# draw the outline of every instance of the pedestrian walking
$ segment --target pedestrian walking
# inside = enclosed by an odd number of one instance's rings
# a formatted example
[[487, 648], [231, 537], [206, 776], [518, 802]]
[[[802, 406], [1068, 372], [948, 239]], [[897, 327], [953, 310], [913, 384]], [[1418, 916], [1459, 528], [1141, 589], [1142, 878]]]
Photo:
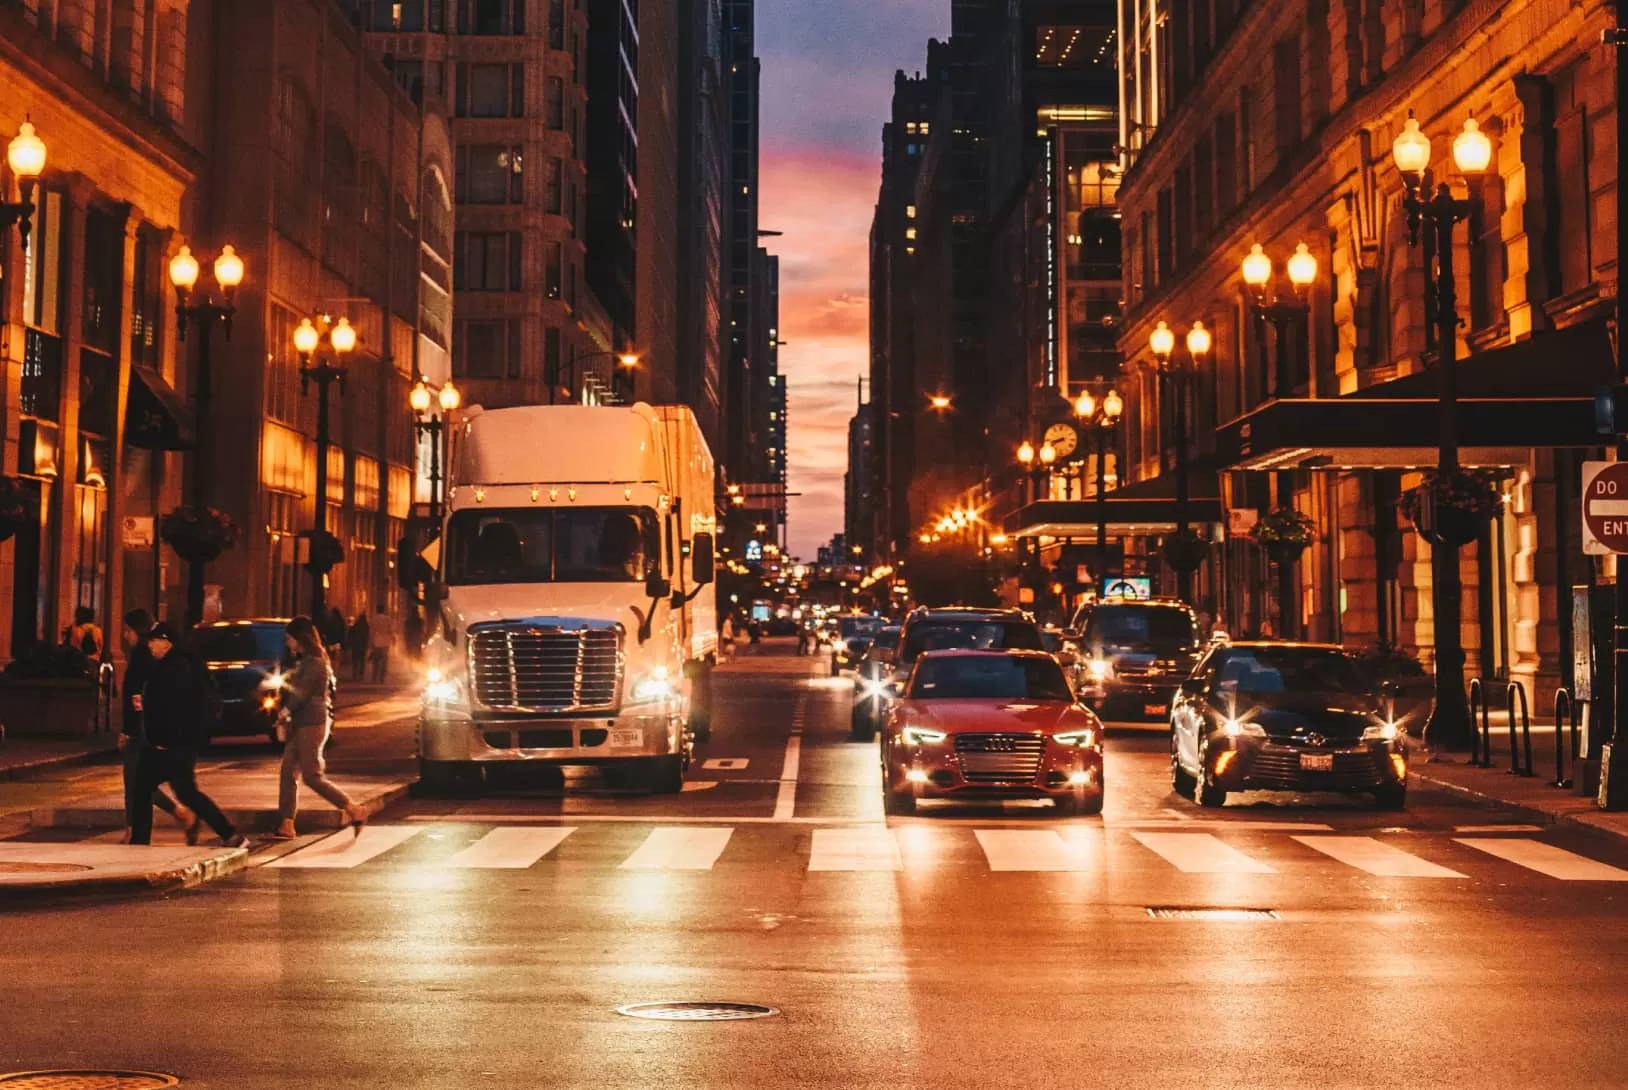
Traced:
[[359, 612], [349, 628], [347, 635], [346, 652], [349, 657], [353, 681], [359, 683], [366, 679], [368, 656], [372, 647], [372, 636], [368, 617], [365, 609]]
[[347, 630], [347, 626], [343, 615], [337, 607], [329, 607], [323, 615], [313, 619], [319, 632], [322, 643], [327, 653], [330, 663], [336, 661], [340, 658]]
[[293, 670], [284, 682], [282, 711], [287, 723], [287, 739], [280, 770], [278, 839], [294, 837], [300, 781], [334, 806], [343, 811], [355, 835], [359, 836], [368, 814], [326, 776], [323, 753], [333, 722], [334, 680], [332, 666], [314, 622], [306, 616], [293, 618], [284, 631], [289, 651], [296, 657]]
[[726, 614], [720, 627], [719, 636], [722, 660], [729, 661], [734, 657], [735, 631], [734, 621], [731, 615]]
[[[150, 629], [146, 642], [153, 663], [141, 693], [142, 720], [147, 742], [138, 759], [136, 797], [148, 797], [167, 782], [178, 800], [196, 815], [187, 830], [187, 843], [197, 844], [202, 823], [210, 825], [225, 847], [241, 847], [247, 842], [215, 804], [196, 784], [197, 752], [208, 739], [221, 704], [204, 663], [190, 651], [178, 646], [173, 629], [161, 622]], [[151, 842], [152, 808], [137, 806], [131, 815], [131, 844], [145, 845]]]
[[144, 798], [137, 794], [139, 760], [146, 747], [146, 736], [142, 724], [142, 691], [152, 671], [153, 660], [147, 645], [147, 636], [154, 622], [145, 610], [135, 609], [125, 615], [122, 634], [127, 652], [127, 663], [121, 697], [122, 709], [120, 734], [117, 743], [122, 759], [126, 822], [125, 838], [128, 843], [134, 824], [133, 814], [139, 808], [149, 811], [155, 807], [170, 816], [184, 829], [191, 828], [196, 816], [186, 807], [178, 804], [160, 787]]
[[384, 605], [380, 604], [376, 608], [376, 614], [371, 629], [371, 661], [373, 682], [378, 685], [383, 685], [387, 679], [390, 653], [393, 642], [392, 626]]
[[87, 606], [76, 607], [73, 625], [64, 632], [64, 644], [74, 648], [84, 654], [87, 659], [94, 661], [100, 657], [103, 647], [103, 632], [95, 622], [95, 611]]

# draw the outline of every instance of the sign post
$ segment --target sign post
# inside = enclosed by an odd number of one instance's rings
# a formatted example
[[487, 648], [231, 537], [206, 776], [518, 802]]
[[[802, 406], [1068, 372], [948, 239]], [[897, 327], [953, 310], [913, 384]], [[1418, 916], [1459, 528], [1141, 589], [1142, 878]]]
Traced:
[[[1628, 460], [1613, 462], [1585, 462], [1583, 466], [1582, 510], [1584, 552], [1589, 555], [1628, 555]], [[1628, 808], [1628, 731], [1624, 730], [1623, 717], [1628, 708], [1628, 620], [1623, 606], [1628, 584], [1628, 563], [1618, 560], [1617, 603], [1612, 676], [1615, 680], [1615, 728], [1601, 755], [1601, 773], [1597, 802], [1602, 809], [1615, 810]]]

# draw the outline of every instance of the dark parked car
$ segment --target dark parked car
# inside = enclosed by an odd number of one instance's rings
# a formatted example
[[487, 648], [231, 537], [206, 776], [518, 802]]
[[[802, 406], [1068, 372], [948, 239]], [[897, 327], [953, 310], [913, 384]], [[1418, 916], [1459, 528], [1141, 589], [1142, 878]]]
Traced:
[[1080, 647], [1078, 686], [1081, 699], [1107, 721], [1167, 721], [1178, 685], [1190, 674], [1200, 651], [1196, 614], [1180, 600], [1150, 599], [1146, 600], [1111, 600], [1083, 607], [1072, 625]]
[[1381, 688], [1338, 646], [1268, 642], [1221, 644], [1209, 651], [1181, 687], [1171, 719], [1172, 782], [1175, 789], [1206, 806], [1221, 807], [1230, 792], [1253, 789], [1371, 793], [1382, 809], [1401, 809], [1406, 805], [1406, 731], [1394, 721]]
[[215, 736], [242, 736], [263, 734], [275, 742], [279, 741], [277, 726], [278, 692], [281, 676], [288, 669], [283, 630], [288, 622], [282, 619], [243, 619], [201, 624], [194, 629], [194, 648], [207, 665], [223, 702], [223, 714], [215, 729]]

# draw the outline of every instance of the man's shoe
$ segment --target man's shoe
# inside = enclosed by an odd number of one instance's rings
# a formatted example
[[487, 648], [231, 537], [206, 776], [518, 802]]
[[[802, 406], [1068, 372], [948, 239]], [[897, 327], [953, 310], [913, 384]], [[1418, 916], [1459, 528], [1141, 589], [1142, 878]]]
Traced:
[[231, 836], [222, 839], [222, 846], [228, 848], [237, 848], [246, 847], [249, 842], [247, 837], [241, 833], [236, 833]]

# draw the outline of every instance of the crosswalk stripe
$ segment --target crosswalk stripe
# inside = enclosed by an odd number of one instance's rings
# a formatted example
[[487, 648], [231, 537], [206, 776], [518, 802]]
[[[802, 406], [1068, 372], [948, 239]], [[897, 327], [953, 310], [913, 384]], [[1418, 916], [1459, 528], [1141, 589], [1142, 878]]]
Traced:
[[474, 843], [458, 852], [447, 861], [447, 866], [461, 868], [494, 869], [522, 869], [530, 867], [576, 831], [575, 827], [502, 827], [491, 830]]
[[853, 828], [817, 829], [813, 831], [808, 871], [898, 871], [903, 867], [899, 846], [890, 829], [879, 826]]
[[1539, 841], [1523, 838], [1486, 838], [1460, 837], [1456, 842], [1539, 873], [1562, 880], [1601, 881], [1628, 881], [1628, 871], [1611, 866]]
[[1388, 877], [1465, 878], [1463, 874], [1419, 857], [1370, 837], [1348, 836], [1293, 836], [1292, 839], [1340, 862], [1377, 876]]
[[652, 831], [638, 849], [621, 864], [622, 869], [691, 870], [710, 870], [732, 837], [733, 828], [658, 827]]
[[322, 869], [349, 869], [369, 860], [399, 845], [421, 832], [422, 827], [368, 825], [357, 838], [348, 827], [311, 845], [268, 863], [267, 867], [277, 869], [303, 868]]
[[1133, 838], [1185, 873], [1276, 873], [1275, 869], [1240, 852], [1207, 833], [1183, 833], [1131, 832]]
[[975, 834], [991, 870], [1009, 872], [1062, 871], [1080, 871], [1090, 869], [1091, 859], [1079, 841], [1067, 841], [1055, 830], [978, 829]]

